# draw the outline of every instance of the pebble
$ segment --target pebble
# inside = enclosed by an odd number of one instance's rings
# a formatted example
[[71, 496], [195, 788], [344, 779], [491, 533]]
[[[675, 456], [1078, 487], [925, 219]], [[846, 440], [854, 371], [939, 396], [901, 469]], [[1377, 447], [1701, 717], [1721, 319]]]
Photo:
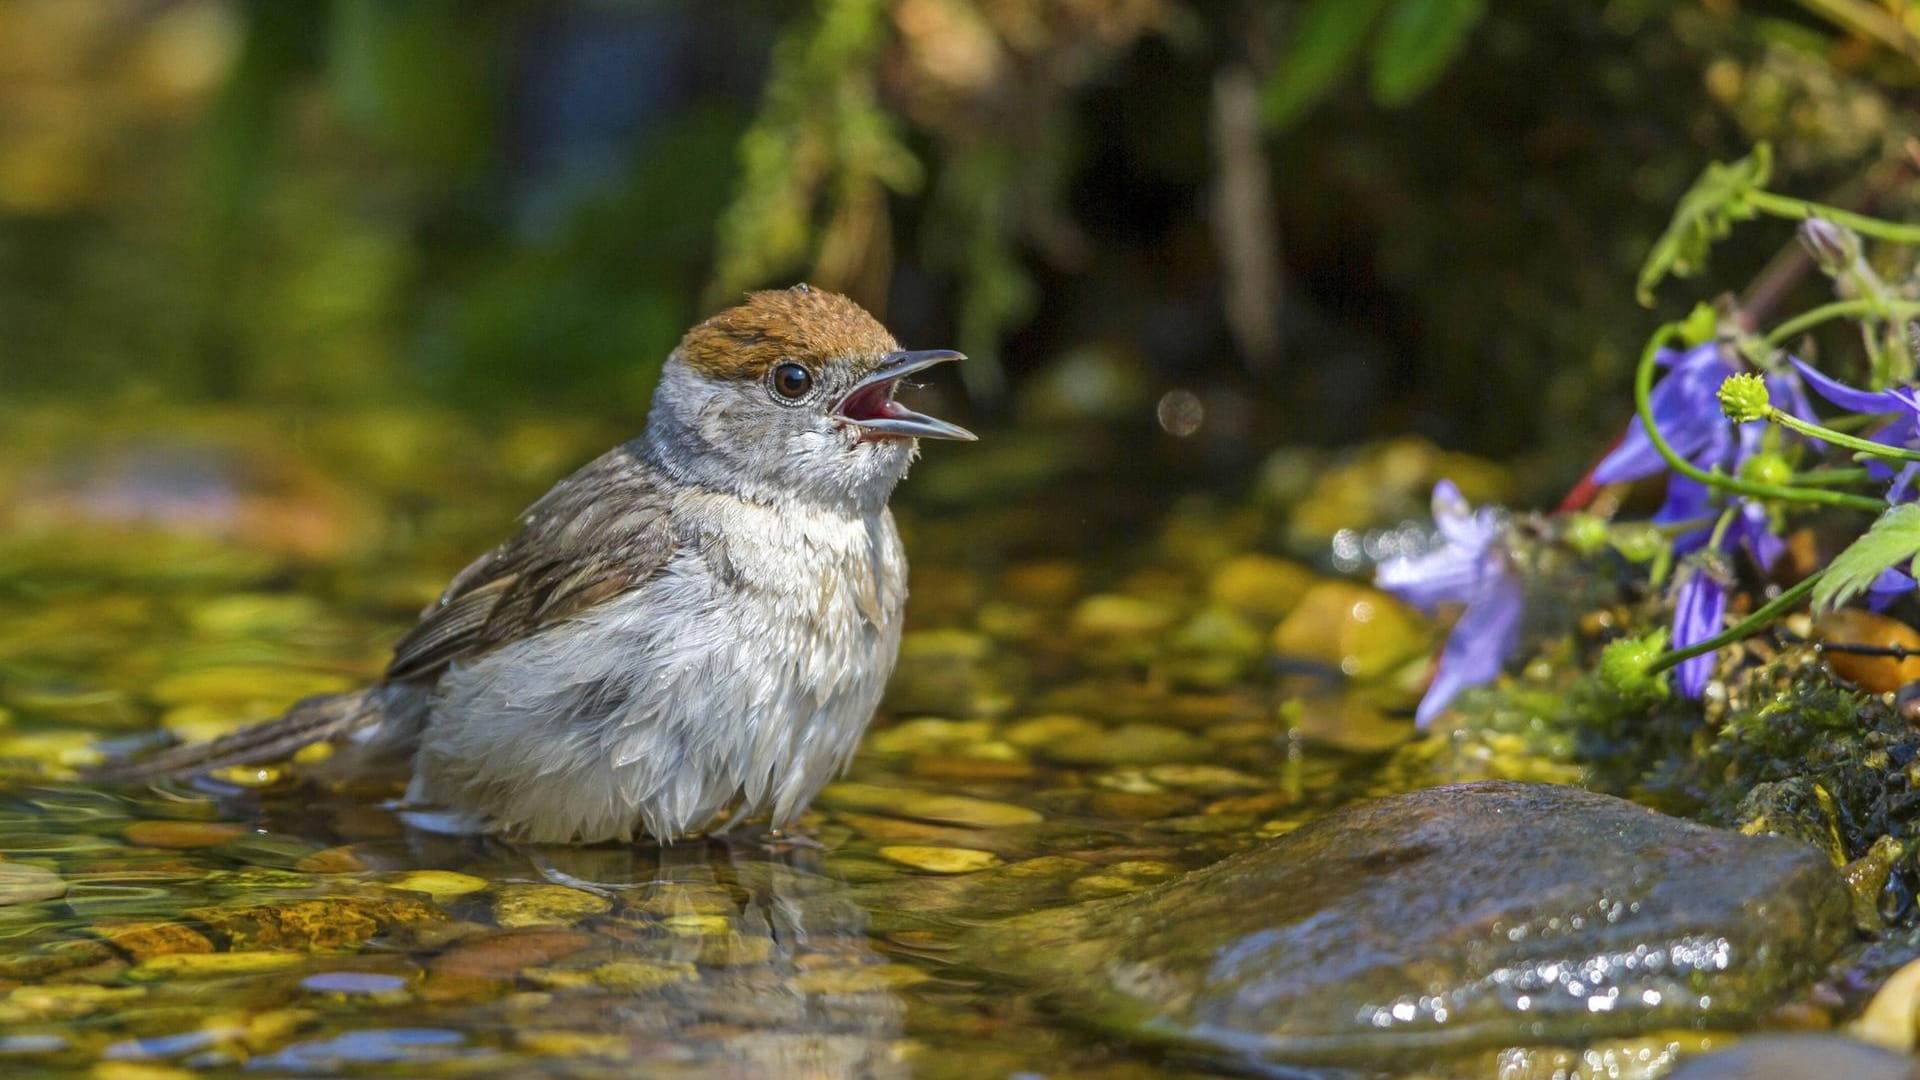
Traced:
[[1097, 734], [1104, 730], [1102, 725], [1080, 716], [1065, 714], [1051, 714], [1024, 719], [1009, 725], [1002, 733], [1002, 738], [1013, 746], [1031, 750], [1073, 737]]
[[406, 895], [388, 892], [371, 895], [338, 895], [321, 898], [277, 900], [187, 909], [186, 914], [226, 938], [236, 949], [281, 948], [315, 951], [346, 948], [362, 943], [383, 930], [397, 926], [444, 921], [446, 916], [434, 905]]
[[1873, 656], [1834, 650], [1825, 651], [1825, 659], [1836, 675], [1870, 692], [1879, 693], [1895, 691], [1905, 684], [1920, 678], [1920, 632], [1898, 620], [1869, 611], [1851, 608], [1844, 608], [1821, 615], [1814, 623], [1814, 637], [1822, 643], [1905, 649], [1914, 654], [1902, 659], [1890, 656]]
[[68, 890], [68, 884], [58, 873], [39, 866], [14, 862], [0, 862], [0, 907], [30, 904], [63, 896]]
[[161, 921], [96, 922], [89, 928], [93, 934], [108, 942], [137, 962], [164, 956], [185, 953], [210, 953], [215, 951], [213, 943], [202, 933], [181, 923]]
[[1296, 607], [1274, 630], [1273, 649], [1282, 656], [1318, 661], [1359, 680], [1378, 678], [1426, 652], [1431, 639], [1429, 626], [1419, 616], [1385, 593], [1349, 582], [1325, 580], [1311, 588]]
[[542, 884], [507, 884], [499, 889], [493, 907], [496, 920], [502, 927], [515, 928], [538, 926], [568, 926], [611, 910], [612, 902], [605, 897], [565, 886]]
[[620, 960], [602, 964], [590, 969], [589, 974], [595, 984], [615, 992], [639, 992], [695, 980], [700, 976], [695, 964], [684, 962], [652, 962], [632, 960]]
[[337, 846], [312, 852], [297, 859], [293, 864], [295, 869], [303, 872], [320, 874], [357, 873], [364, 871], [368, 868], [350, 846]]
[[946, 749], [958, 743], [982, 742], [993, 737], [995, 725], [989, 720], [958, 721], [935, 718], [919, 718], [905, 721], [871, 732], [863, 749], [880, 754], [916, 754]]
[[490, 886], [486, 879], [458, 872], [442, 870], [420, 870], [405, 873], [380, 881], [381, 885], [393, 889], [425, 893], [438, 902], [484, 890]]
[[1175, 622], [1180, 614], [1173, 606], [1157, 601], [1120, 594], [1095, 594], [1084, 599], [1074, 608], [1070, 620], [1071, 629], [1076, 635], [1087, 638], [1120, 638], [1150, 636], [1166, 632]]
[[1311, 570], [1295, 562], [1261, 554], [1247, 554], [1228, 560], [1214, 575], [1209, 585], [1209, 595], [1213, 601], [1252, 617], [1276, 622], [1293, 609], [1318, 579]]
[[199, 953], [179, 953], [160, 956], [141, 962], [128, 970], [127, 977], [141, 981], [224, 977], [255, 974], [282, 970], [306, 963], [306, 957], [302, 953], [274, 951], [242, 950], [233, 952]]
[[236, 823], [164, 820], [135, 822], [122, 830], [127, 842], [140, 846], [175, 849], [191, 849], [211, 847], [236, 839], [253, 831], [249, 826]]
[[1111, 730], [1065, 737], [1038, 749], [1043, 756], [1062, 763], [1076, 765], [1106, 766], [1198, 761], [1209, 755], [1213, 750], [1205, 740], [1183, 730], [1154, 724], [1130, 723]]
[[1901, 967], [1881, 986], [1857, 1020], [1850, 1025], [1849, 1031], [1857, 1037], [1891, 1050], [1909, 1054], [1915, 1047], [1920, 1026], [1920, 960], [1914, 960]]
[[919, 870], [940, 874], [965, 874], [1001, 865], [1000, 857], [990, 852], [972, 849], [918, 845], [889, 845], [879, 848], [879, 854], [890, 861]]
[[1038, 824], [1044, 820], [1042, 814], [1022, 806], [964, 796], [929, 793], [854, 782], [832, 784], [823, 791], [819, 801], [826, 806], [883, 813], [941, 823], [986, 828]]
[[129, 1061], [100, 1061], [95, 1064], [89, 1073], [89, 1080], [196, 1080], [200, 1073], [157, 1063]]
[[399, 976], [366, 972], [340, 971], [315, 974], [302, 980], [301, 985], [304, 989], [318, 993], [349, 995], [390, 996], [406, 989], [408, 980]]
[[1268, 786], [1266, 781], [1238, 770], [1216, 765], [1194, 764], [1168, 764], [1149, 767], [1146, 774], [1152, 781], [1171, 787], [1189, 789], [1207, 793], [1220, 793], [1239, 790], [1259, 789]]

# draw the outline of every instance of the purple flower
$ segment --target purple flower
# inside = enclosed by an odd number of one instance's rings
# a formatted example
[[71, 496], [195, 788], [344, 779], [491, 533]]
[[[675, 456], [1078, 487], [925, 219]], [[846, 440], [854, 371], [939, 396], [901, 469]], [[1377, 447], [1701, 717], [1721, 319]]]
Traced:
[[[1682, 567], [1678, 576], [1675, 594], [1672, 646], [1678, 650], [1712, 638], [1722, 630], [1727, 603], [1726, 586], [1715, 571], [1699, 564]], [[1676, 682], [1682, 694], [1692, 700], [1701, 697], [1712, 674], [1715, 654], [1708, 653], [1684, 661], [1676, 667]]]
[[[1740, 464], [1759, 450], [1766, 425], [1764, 420], [1736, 426], [1726, 419], [1716, 393], [1727, 377], [1744, 371], [1717, 342], [1707, 342], [1681, 353], [1662, 349], [1655, 361], [1669, 372], [1651, 391], [1648, 405], [1663, 435], [1676, 454], [1700, 468], [1736, 472]], [[1605, 485], [1653, 476], [1667, 469], [1667, 462], [1653, 444], [1641, 419], [1636, 415], [1618, 446], [1593, 469], [1592, 480]], [[1709, 492], [1703, 484], [1678, 474], [1669, 480], [1667, 500], [1653, 518], [1657, 524], [1683, 521], [1711, 515]], [[1765, 376], [1770, 395], [1784, 411], [1811, 421], [1812, 410], [1800, 380], [1784, 373]]]
[[[1862, 414], [1895, 414], [1895, 419], [1868, 437], [1885, 445], [1906, 448], [1920, 447], [1920, 395], [1912, 388], [1904, 387], [1881, 391], [1864, 391], [1843, 384], [1824, 375], [1796, 358], [1791, 361], [1801, 375], [1823, 399], [1843, 409]], [[1883, 463], [1871, 460], [1866, 463], [1870, 473], [1878, 478], [1894, 480], [1886, 496], [1889, 502], [1903, 502], [1913, 494], [1913, 480], [1920, 463], [1906, 463], [1897, 471]]]
[[[1712, 637], [1721, 631], [1727, 604], [1727, 584], [1721, 570], [1708, 568], [1703, 562], [1683, 567], [1675, 579], [1672, 648], [1684, 648]], [[1763, 505], [1750, 499], [1739, 499], [1715, 550], [1724, 555], [1744, 547], [1763, 571], [1770, 572], [1786, 550], [1786, 543], [1773, 532], [1772, 518]], [[1683, 695], [1698, 700], [1712, 674], [1714, 656], [1710, 653], [1682, 662], [1676, 669], [1677, 684]], [[1674, 553], [1679, 556], [1703, 548], [1710, 537], [1709, 529], [1699, 529], [1674, 540]]]
[[1883, 611], [1903, 595], [1920, 587], [1920, 582], [1900, 570], [1889, 568], [1882, 572], [1868, 588], [1868, 604], [1873, 611]]
[[1472, 510], [1451, 480], [1436, 484], [1432, 498], [1433, 517], [1445, 543], [1440, 549], [1424, 555], [1395, 558], [1381, 564], [1376, 574], [1376, 585], [1431, 615], [1443, 605], [1465, 604], [1442, 650], [1437, 671], [1416, 712], [1416, 725], [1424, 730], [1461, 690], [1493, 681], [1517, 645], [1524, 598], [1521, 584], [1501, 539], [1504, 529], [1497, 509]]

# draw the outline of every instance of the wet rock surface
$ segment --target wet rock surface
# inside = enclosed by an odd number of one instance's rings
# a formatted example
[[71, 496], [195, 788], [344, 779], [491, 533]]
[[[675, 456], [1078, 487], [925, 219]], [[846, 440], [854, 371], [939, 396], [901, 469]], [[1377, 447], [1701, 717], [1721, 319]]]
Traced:
[[1776, 1035], [1750, 1038], [1727, 1050], [1715, 1052], [1689, 1060], [1668, 1075], [1668, 1080], [1865, 1080], [1909, 1080], [1920, 1072], [1914, 1061], [1902, 1055], [1852, 1039], [1829, 1035]]
[[1354, 806], [1154, 890], [1021, 917], [980, 930], [970, 939], [971, 963], [1046, 986], [1062, 1005], [1101, 1027], [1269, 1063], [1390, 1065], [1478, 1047], [1582, 1040], [1665, 1028], [1744, 1026], [1808, 981], [1852, 932], [1847, 886], [1826, 858], [1813, 848], [1783, 838], [1744, 836], [1670, 818], [1622, 800], [1558, 786], [1491, 781], [1431, 789]]

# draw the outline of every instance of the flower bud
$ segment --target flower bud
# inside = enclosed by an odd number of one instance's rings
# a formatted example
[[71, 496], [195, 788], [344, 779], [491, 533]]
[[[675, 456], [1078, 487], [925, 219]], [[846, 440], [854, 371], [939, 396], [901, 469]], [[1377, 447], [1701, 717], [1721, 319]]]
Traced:
[[1566, 519], [1563, 527], [1562, 538], [1574, 551], [1584, 556], [1593, 556], [1604, 550], [1609, 544], [1611, 539], [1607, 523], [1596, 515], [1585, 513], [1572, 513]]
[[1779, 453], [1760, 453], [1750, 456], [1741, 466], [1739, 472], [1740, 478], [1755, 483], [1777, 487], [1789, 485], [1793, 478], [1793, 466]]
[[1830, 276], [1837, 276], [1853, 266], [1861, 258], [1861, 244], [1858, 236], [1850, 230], [1818, 217], [1812, 217], [1803, 222], [1798, 231], [1800, 241], [1824, 273]]
[[1630, 562], [1640, 564], [1652, 562], [1670, 547], [1670, 541], [1658, 528], [1650, 525], [1625, 524], [1613, 527], [1610, 531], [1610, 540], [1615, 550]]
[[1667, 628], [1663, 627], [1644, 636], [1621, 638], [1610, 643], [1603, 649], [1598, 666], [1598, 675], [1602, 685], [1629, 701], [1650, 702], [1667, 698], [1669, 691], [1663, 675], [1649, 673], [1648, 668], [1666, 650], [1669, 634]]
[[1722, 384], [1718, 392], [1718, 399], [1726, 416], [1737, 423], [1766, 419], [1771, 409], [1770, 397], [1764, 379], [1756, 374], [1745, 373], [1729, 376]]

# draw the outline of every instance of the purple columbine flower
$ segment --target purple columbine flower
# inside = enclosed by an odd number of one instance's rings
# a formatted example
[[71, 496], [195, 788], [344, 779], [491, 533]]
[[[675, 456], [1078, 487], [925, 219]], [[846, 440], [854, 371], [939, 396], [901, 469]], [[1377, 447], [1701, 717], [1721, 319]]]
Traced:
[[[1703, 565], [1692, 564], [1683, 567], [1677, 577], [1671, 645], [1676, 649], [1688, 647], [1713, 637], [1722, 630], [1727, 604], [1727, 588], [1716, 570]], [[1709, 653], [1682, 661], [1675, 669], [1677, 686], [1683, 695], [1696, 700], [1701, 697], [1713, 672], [1715, 654]]]
[[[1651, 391], [1648, 403], [1662, 433], [1677, 454], [1701, 469], [1719, 468], [1731, 474], [1760, 447], [1766, 421], [1733, 426], [1725, 416], [1716, 394], [1727, 377], [1745, 370], [1719, 343], [1710, 341], [1685, 351], [1661, 350], [1655, 361], [1669, 372]], [[1592, 481], [1605, 485], [1651, 477], [1667, 469], [1667, 462], [1653, 444], [1639, 416], [1634, 417], [1619, 445], [1592, 470]], [[1711, 514], [1709, 491], [1699, 482], [1678, 474], [1669, 479], [1667, 500], [1653, 518], [1656, 523], [1672, 523]], [[1800, 380], [1787, 373], [1765, 376], [1770, 396], [1785, 412], [1812, 421], [1812, 408]]]
[[1432, 496], [1432, 513], [1445, 545], [1425, 555], [1395, 558], [1382, 563], [1376, 573], [1376, 585], [1431, 615], [1447, 604], [1466, 605], [1443, 647], [1435, 676], [1416, 712], [1416, 726], [1424, 730], [1461, 690], [1493, 681], [1518, 643], [1524, 598], [1521, 583], [1502, 540], [1504, 529], [1499, 512], [1491, 507], [1473, 511], [1451, 480], [1437, 483]]
[[[1862, 391], [1834, 380], [1794, 357], [1791, 361], [1802, 377], [1824, 399], [1838, 407], [1860, 414], [1894, 414], [1895, 419], [1869, 436], [1875, 442], [1902, 448], [1920, 448], [1920, 394], [1913, 388], [1902, 387], [1881, 391]], [[1914, 494], [1914, 479], [1920, 463], [1907, 462], [1897, 470], [1877, 461], [1868, 461], [1867, 467], [1872, 476], [1893, 481], [1886, 496], [1889, 502], [1903, 502]]]

